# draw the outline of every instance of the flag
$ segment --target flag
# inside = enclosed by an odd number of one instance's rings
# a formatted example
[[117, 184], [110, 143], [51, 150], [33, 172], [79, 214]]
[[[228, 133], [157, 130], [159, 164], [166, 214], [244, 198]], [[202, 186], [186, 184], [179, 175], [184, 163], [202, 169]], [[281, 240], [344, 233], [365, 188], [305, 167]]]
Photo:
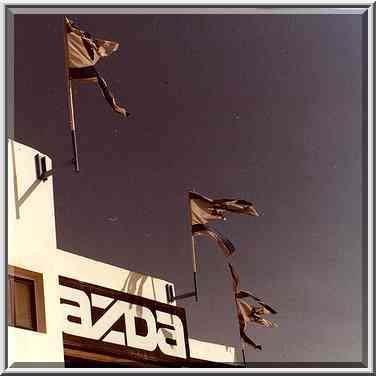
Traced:
[[192, 225], [192, 233], [194, 236], [201, 235], [205, 235], [217, 241], [218, 244], [224, 253], [226, 257], [230, 256], [234, 251], [235, 253], [235, 248], [231, 241], [224, 237], [219, 232], [212, 228], [206, 225], [200, 224], [196, 224]]
[[233, 212], [241, 214], [257, 216], [258, 214], [252, 203], [244, 200], [232, 199], [220, 199], [214, 200], [195, 192], [189, 192], [189, 202], [191, 218], [192, 232], [193, 235], [206, 235], [217, 241], [218, 244], [224, 252], [225, 256], [227, 257], [236, 251], [232, 243], [217, 231], [214, 229], [205, 225], [212, 220], [225, 219], [224, 215], [225, 211]]
[[118, 49], [120, 43], [95, 38], [88, 33], [77, 28], [73, 23], [65, 17], [65, 29], [67, 44], [68, 66], [70, 79], [85, 82], [91, 82], [98, 83], [103, 95], [114, 111], [126, 117], [130, 115], [124, 108], [118, 105], [113, 94], [108, 87], [107, 83], [97, 71], [94, 65], [103, 57], [109, 56]]
[[250, 297], [256, 301], [263, 307], [271, 313], [276, 315], [277, 311], [274, 308], [264, 302], [263, 301], [263, 300], [252, 293], [248, 291], [244, 290], [240, 290], [239, 285], [240, 280], [239, 275], [233, 268], [233, 267], [229, 262], [229, 266], [233, 281], [233, 288], [235, 293], [235, 297], [236, 299], [240, 299]]
[[259, 215], [251, 202], [239, 199], [211, 199], [195, 192], [189, 192], [189, 197], [191, 213], [192, 224], [206, 224], [209, 220], [225, 219], [224, 214], [226, 211], [244, 215], [259, 216]]
[[[277, 324], [260, 316], [267, 314], [275, 314], [277, 313], [273, 308], [266, 304], [259, 298], [249, 292], [239, 288], [240, 280], [239, 274], [234, 269], [230, 262], [229, 264], [230, 272], [232, 277], [235, 300], [239, 324], [240, 336], [244, 342], [254, 347], [255, 349], [262, 350], [261, 345], [257, 345], [253, 340], [248, 337], [245, 331], [247, 323], [252, 322], [265, 327], [276, 327]], [[251, 297], [258, 302], [261, 306], [253, 306], [242, 299], [247, 297]]]

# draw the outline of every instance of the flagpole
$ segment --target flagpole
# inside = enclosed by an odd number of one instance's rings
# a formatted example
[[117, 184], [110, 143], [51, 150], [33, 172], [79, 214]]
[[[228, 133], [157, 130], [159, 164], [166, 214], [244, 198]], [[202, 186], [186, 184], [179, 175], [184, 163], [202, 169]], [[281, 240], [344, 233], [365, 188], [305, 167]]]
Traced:
[[[242, 358], [243, 364], [245, 368], [247, 368], [246, 361], [244, 345], [243, 339], [242, 339], [239, 331], [239, 337], [241, 346]], [[238, 323], [240, 326], [239, 322], [238, 313], [238, 308], [235, 296], [234, 298], [235, 302], [235, 307], [237, 318]]]
[[73, 164], [74, 162], [76, 172], [79, 172], [78, 150], [77, 147], [76, 131], [75, 124], [74, 110], [73, 103], [73, 93], [72, 80], [68, 78], [69, 84], [68, 82], [69, 90], [69, 113], [70, 118], [69, 122], [71, 130], [72, 143], [73, 149]]
[[[246, 361], [244, 345], [243, 338], [242, 340], [241, 336], [239, 332], [240, 343], [241, 345], [242, 359], [244, 367], [247, 368]], [[235, 297], [235, 303], [236, 313], [238, 316], [238, 311], [236, 299]], [[238, 322], [239, 320], [237, 316]]]
[[242, 347], [242, 355], [244, 367], [247, 368], [245, 354], [244, 344], [243, 342], [241, 343]]
[[189, 223], [191, 235], [192, 256], [193, 270], [194, 283], [195, 295], [195, 301], [198, 302], [198, 298], [197, 279], [197, 265], [196, 256], [195, 243], [194, 236], [192, 233], [192, 212], [190, 198], [188, 193], [188, 195]]
[[195, 298], [196, 302], [198, 301], [198, 297], [197, 282], [197, 266], [196, 259], [195, 242], [193, 234], [192, 236], [192, 250], [193, 268], [194, 284], [195, 294]]
[[[234, 299], [236, 316], [239, 328], [239, 336], [242, 352], [242, 358], [244, 367], [247, 368], [245, 355], [244, 344], [243, 340], [240, 334], [240, 327], [239, 316], [239, 312], [238, 305], [236, 299], [236, 291], [235, 291], [234, 292]], [[235, 290], [235, 287], [234, 289]]]
[[78, 150], [77, 145], [76, 132], [74, 111], [73, 90], [72, 80], [70, 79], [69, 74], [68, 48], [67, 33], [67, 28], [65, 18], [64, 21], [64, 38], [65, 60], [65, 70], [67, 89], [68, 100], [68, 104], [69, 126], [71, 130], [72, 143], [73, 149], [73, 162], [75, 166], [75, 172], [79, 172]]

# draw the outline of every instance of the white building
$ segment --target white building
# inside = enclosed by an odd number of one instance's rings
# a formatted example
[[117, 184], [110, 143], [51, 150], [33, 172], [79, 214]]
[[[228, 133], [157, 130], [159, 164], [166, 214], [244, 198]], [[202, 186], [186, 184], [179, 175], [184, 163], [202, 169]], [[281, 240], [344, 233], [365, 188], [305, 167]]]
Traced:
[[8, 147], [8, 367], [33, 365], [59, 367], [83, 366], [88, 367], [108, 366], [137, 367], [214, 367], [232, 366], [236, 360], [234, 347], [204, 342], [188, 338], [185, 310], [167, 301], [166, 286], [172, 283], [151, 276], [143, 275], [57, 249], [56, 242], [53, 189], [53, 176], [41, 181], [37, 176], [36, 156], [45, 157], [47, 170], [52, 168], [51, 159], [28, 147], [9, 139]]

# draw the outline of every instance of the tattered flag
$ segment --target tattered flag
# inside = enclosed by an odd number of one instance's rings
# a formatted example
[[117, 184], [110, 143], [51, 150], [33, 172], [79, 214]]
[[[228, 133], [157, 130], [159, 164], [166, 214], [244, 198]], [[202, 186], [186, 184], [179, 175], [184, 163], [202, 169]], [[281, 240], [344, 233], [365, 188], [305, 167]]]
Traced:
[[272, 313], [272, 314], [276, 314], [277, 312], [274, 308], [264, 302], [263, 301], [263, 300], [252, 293], [248, 291], [239, 289], [239, 280], [240, 282], [239, 274], [234, 270], [232, 265], [229, 262], [229, 266], [233, 281], [234, 290], [235, 294], [235, 298], [240, 299], [250, 297], [256, 301], [262, 306]]
[[[244, 342], [252, 346], [257, 349], [261, 350], [263, 348], [259, 345], [258, 345], [251, 339], [246, 335], [245, 331], [247, 323], [252, 322], [265, 327], [274, 327], [279, 326], [271, 321], [263, 318], [262, 315], [269, 314], [275, 314], [276, 312], [273, 308], [261, 301], [262, 300], [251, 293], [247, 291], [239, 289], [240, 279], [239, 275], [234, 269], [230, 262], [229, 267], [233, 282], [233, 287], [236, 306], [239, 323], [240, 332], [240, 336]], [[247, 302], [242, 299], [247, 297], [251, 297], [258, 302], [261, 306], [253, 306]]]
[[81, 30], [74, 25], [72, 21], [65, 17], [65, 29], [67, 44], [69, 78], [73, 80], [78, 80], [82, 82], [91, 82], [98, 83], [103, 95], [114, 111], [126, 117], [130, 115], [124, 108], [118, 105], [113, 94], [108, 87], [107, 83], [94, 67], [100, 58], [108, 56], [117, 50], [119, 46], [119, 43], [112, 41], [103, 40], [95, 38], [88, 33]]

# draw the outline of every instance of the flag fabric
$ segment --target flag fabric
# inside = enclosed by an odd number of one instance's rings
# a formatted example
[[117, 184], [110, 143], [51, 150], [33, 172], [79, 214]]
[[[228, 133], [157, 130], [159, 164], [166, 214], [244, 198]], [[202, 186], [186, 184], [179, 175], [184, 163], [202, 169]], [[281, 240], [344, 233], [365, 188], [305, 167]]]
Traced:
[[95, 64], [103, 57], [109, 56], [118, 49], [120, 43], [95, 38], [88, 33], [81, 30], [65, 17], [65, 30], [67, 42], [68, 66], [70, 79], [75, 80], [98, 83], [103, 95], [114, 111], [126, 117], [130, 115], [124, 108], [118, 105], [113, 94], [110, 90], [106, 82], [96, 69]]
[[[230, 262], [229, 264], [230, 272], [232, 277], [234, 294], [239, 324], [240, 336], [244, 342], [254, 347], [255, 349], [262, 350], [261, 345], [257, 345], [253, 340], [249, 338], [245, 332], [247, 323], [252, 322], [265, 327], [276, 327], [278, 325], [271, 321], [263, 318], [262, 315], [269, 314], [275, 314], [277, 313], [273, 308], [266, 304], [259, 298], [245, 290], [240, 290], [239, 286], [240, 282], [239, 274], [234, 269]], [[247, 297], [251, 297], [258, 302], [261, 306], [253, 306], [242, 299]]]
[[231, 241], [224, 237], [224, 236], [214, 229], [206, 225], [200, 224], [195, 224], [193, 225], [192, 226], [192, 233], [194, 236], [201, 235], [205, 235], [217, 241], [217, 243], [222, 250], [225, 256], [227, 257], [231, 255], [231, 254], [235, 252], [235, 248]]
[[251, 202], [245, 200], [235, 199], [211, 199], [195, 192], [189, 192], [189, 197], [191, 213], [192, 224], [206, 224], [209, 220], [225, 219], [224, 214], [226, 211], [244, 215], [259, 216], [259, 215]]
[[244, 215], [259, 216], [259, 214], [251, 202], [245, 200], [237, 199], [220, 199], [218, 200], [213, 200], [216, 207], [218, 207], [222, 210]]
[[199, 224], [206, 224], [209, 220], [224, 219], [223, 210], [214, 207], [214, 201], [200, 194], [193, 192], [189, 192], [189, 196], [190, 206], [191, 211], [192, 225]]
[[[248, 292], [248, 291], [241, 290], [235, 295], [237, 299], [238, 298], [241, 298], [250, 297], [254, 299], [256, 301], [266, 310], [265, 313], [269, 313], [276, 314], [277, 312], [274, 308], [267, 304], [262, 301], [261, 299], [254, 295]], [[269, 312], [266, 312], [267, 311]]]
[[261, 317], [261, 315], [268, 314], [272, 313], [270, 311], [263, 307], [255, 307], [241, 299], [236, 299], [238, 310], [242, 316], [245, 322], [254, 322], [260, 325], [267, 327], [275, 327], [278, 325], [274, 323]]
[[235, 295], [240, 291], [239, 288], [240, 282], [240, 278], [239, 274], [235, 271], [231, 263], [228, 263], [229, 267], [233, 282], [233, 288]]

